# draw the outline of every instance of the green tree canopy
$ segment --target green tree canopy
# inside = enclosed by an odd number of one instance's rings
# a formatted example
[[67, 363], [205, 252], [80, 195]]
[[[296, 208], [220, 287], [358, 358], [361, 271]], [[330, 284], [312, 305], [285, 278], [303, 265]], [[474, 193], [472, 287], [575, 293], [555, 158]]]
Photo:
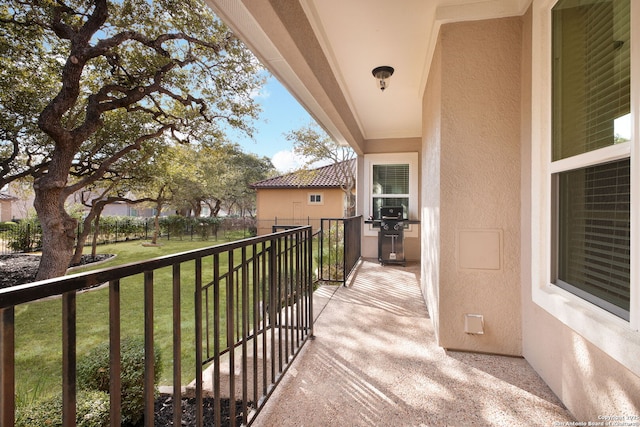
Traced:
[[307, 179], [312, 179], [315, 167], [318, 163], [327, 164], [333, 164], [340, 180], [345, 199], [345, 216], [351, 216], [355, 214], [355, 197], [354, 192], [356, 183], [355, 170], [352, 160], [356, 158], [356, 154], [349, 146], [342, 146], [333, 140], [314, 122], [286, 134], [286, 139], [293, 143], [295, 153], [302, 157], [305, 161], [300, 172], [303, 177], [307, 174]]
[[263, 83], [259, 63], [203, 2], [196, 0], [123, 0], [119, 1], [99, 0], [6, 0], [0, 7], [1, 100], [0, 111], [0, 185], [27, 174], [34, 176], [35, 207], [43, 227], [43, 257], [37, 278], [43, 279], [64, 273], [72, 252], [75, 221], [64, 211], [64, 202], [69, 195], [118, 169], [117, 164], [147, 144], [169, 136], [184, 143], [208, 138], [222, 138], [226, 127], [238, 128], [250, 134], [258, 111], [252, 96]]
[[172, 206], [178, 211], [184, 212], [189, 211], [196, 216], [200, 216], [200, 208], [204, 203], [210, 207], [210, 216], [217, 216], [222, 207], [228, 212], [234, 209], [245, 212], [252, 212], [255, 208], [255, 192], [248, 187], [250, 183], [263, 179], [275, 169], [268, 158], [245, 153], [238, 145], [229, 143], [218, 143], [198, 146], [181, 146], [175, 148], [173, 158], [177, 160], [170, 169], [168, 180], [171, 182]]

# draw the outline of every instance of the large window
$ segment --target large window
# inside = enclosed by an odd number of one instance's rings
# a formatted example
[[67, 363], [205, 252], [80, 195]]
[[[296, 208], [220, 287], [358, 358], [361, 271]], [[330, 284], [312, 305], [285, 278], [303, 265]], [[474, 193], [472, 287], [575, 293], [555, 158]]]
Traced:
[[629, 320], [631, 279], [631, 99], [630, 95], [631, 73], [630, 0], [559, 0], [552, 9], [552, 46], [553, 50], [551, 180], [554, 195], [552, 202], [555, 256], [552, 262], [552, 281], [558, 286], [624, 319]]
[[409, 164], [374, 164], [372, 172], [373, 182], [373, 192], [372, 197], [373, 215], [374, 219], [381, 219], [380, 208], [388, 206], [403, 207], [404, 218], [407, 219], [409, 211]]
[[[363, 190], [364, 198], [363, 211], [366, 217], [380, 219], [380, 208], [384, 206], [403, 206], [404, 219], [419, 219], [418, 186], [418, 154], [414, 152], [401, 153], [369, 154], [364, 156], [364, 181]], [[417, 227], [409, 226], [405, 232], [405, 236], [418, 237]], [[372, 226], [364, 230], [366, 236], [377, 236], [378, 229]]]

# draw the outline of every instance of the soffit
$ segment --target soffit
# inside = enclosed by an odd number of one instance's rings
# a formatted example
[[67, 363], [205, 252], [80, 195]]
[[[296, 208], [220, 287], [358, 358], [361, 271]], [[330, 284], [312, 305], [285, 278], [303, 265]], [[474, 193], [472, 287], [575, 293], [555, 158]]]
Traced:
[[[265, 65], [336, 140], [352, 145], [360, 153], [364, 140], [410, 138], [420, 137], [422, 130], [422, 97], [440, 24], [451, 22], [496, 18], [523, 14], [531, 0], [403, 0], [393, 2], [382, 0], [208, 0], [213, 9], [245, 42]], [[395, 69], [388, 89], [383, 92], [378, 89], [370, 70], [379, 65], [389, 65]]]

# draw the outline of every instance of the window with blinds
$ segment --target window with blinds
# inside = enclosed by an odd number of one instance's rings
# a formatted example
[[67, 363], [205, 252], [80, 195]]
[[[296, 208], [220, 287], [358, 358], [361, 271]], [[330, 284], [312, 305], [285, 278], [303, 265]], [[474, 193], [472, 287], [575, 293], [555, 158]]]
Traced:
[[628, 320], [630, 304], [630, 161], [626, 160], [561, 173], [559, 179], [559, 236], [558, 285]]
[[[630, 147], [618, 152], [614, 157], [609, 150], [616, 144], [628, 144], [631, 136], [630, 112], [630, 0], [559, 0], [553, 9], [553, 115], [552, 162], [561, 161], [552, 176], [557, 196], [554, 202], [556, 243], [555, 284], [629, 321], [630, 301], [630, 223], [631, 216]], [[598, 165], [593, 156], [582, 156], [596, 150], [602, 154], [602, 162]]]
[[624, 141], [625, 130], [616, 129], [616, 119], [630, 114], [630, 1], [588, 1], [564, 0], [557, 3], [553, 10], [554, 30], [554, 83], [553, 98], [554, 108], [553, 127], [554, 131], [553, 160], [559, 160]]
[[402, 206], [405, 218], [408, 218], [409, 206], [409, 184], [410, 174], [409, 164], [374, 164], [372, 172], [372, 190], [373, 195], [372, 204], [375, 219], [380, 219], [380, 208], [387, 206]]

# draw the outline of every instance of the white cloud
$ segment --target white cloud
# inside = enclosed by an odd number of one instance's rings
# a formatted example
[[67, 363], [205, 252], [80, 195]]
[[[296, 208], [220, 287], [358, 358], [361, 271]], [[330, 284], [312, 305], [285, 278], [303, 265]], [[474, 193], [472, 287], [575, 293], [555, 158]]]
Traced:
[[295, 170], [300, 168], [304, 163], [304, 159], [300, 156], [288, 150], [284, 150], [278, 152], [274, 154], [271, 160], [276, 169], [281, 173], [287, 173]]
[[[271, 159], [274, 166], [280, 173], [285, 174], [302, 168], [306, 163], [305, 157], [296, 154], [292, 151], [288, 150], [282, 150], [273, 155]], [[307, 166], [312, 169], [327, 165], [331, 163], [329, 159], [316, 162]]]

